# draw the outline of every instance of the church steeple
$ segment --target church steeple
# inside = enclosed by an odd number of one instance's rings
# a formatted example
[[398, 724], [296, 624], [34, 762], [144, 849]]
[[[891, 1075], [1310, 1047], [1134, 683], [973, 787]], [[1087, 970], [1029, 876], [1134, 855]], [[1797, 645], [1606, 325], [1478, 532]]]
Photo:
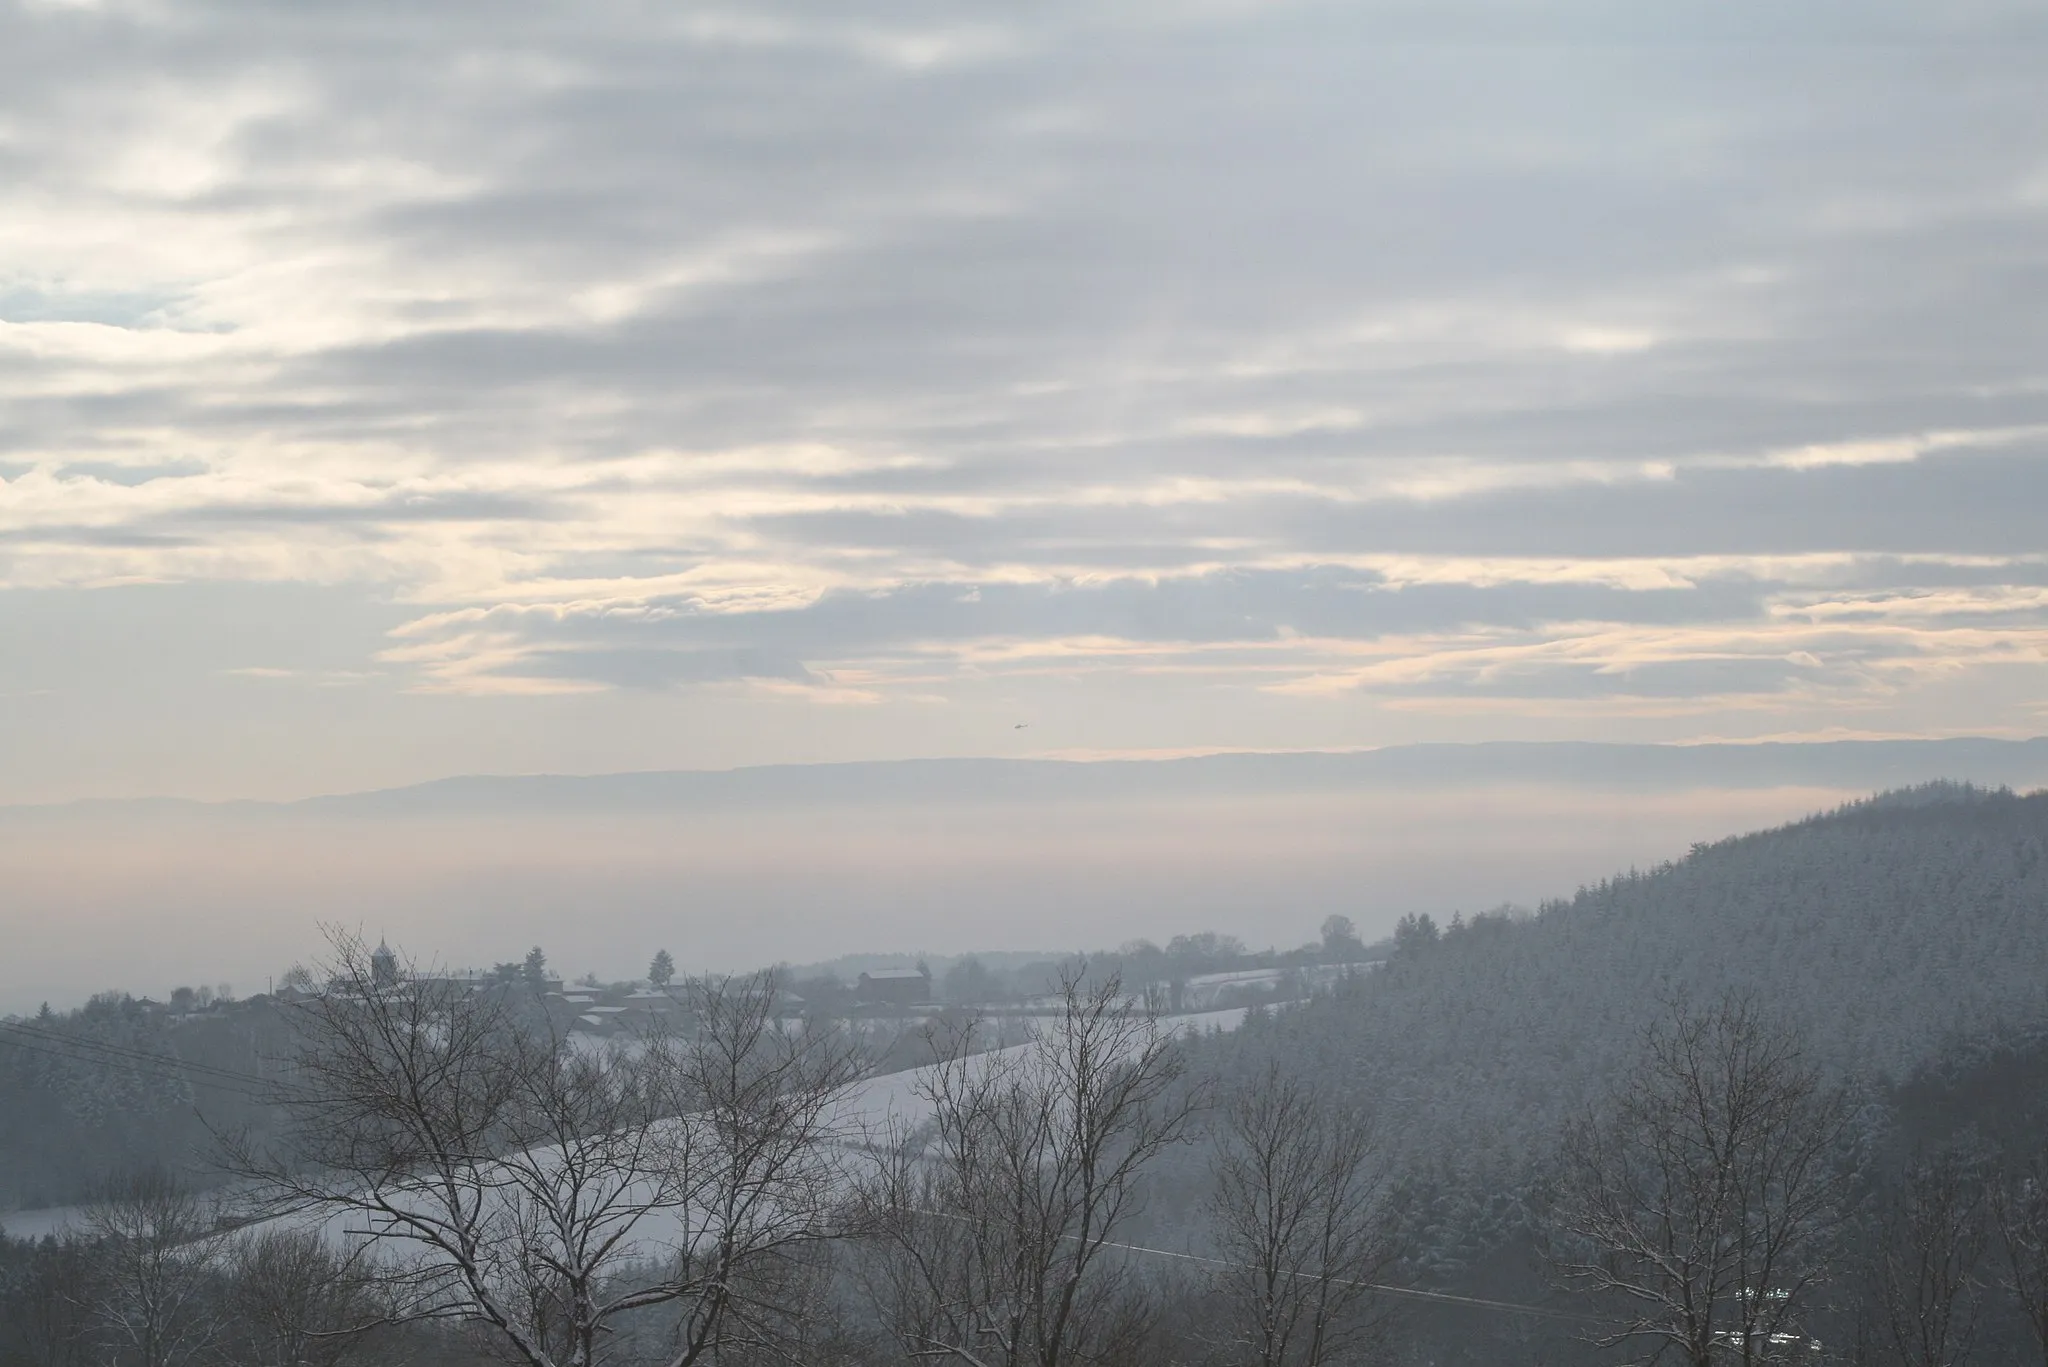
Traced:
[[394, 986], [398, 980], [397, 955], [382, 938], [370, 957], [373, 986], [381, 987]]

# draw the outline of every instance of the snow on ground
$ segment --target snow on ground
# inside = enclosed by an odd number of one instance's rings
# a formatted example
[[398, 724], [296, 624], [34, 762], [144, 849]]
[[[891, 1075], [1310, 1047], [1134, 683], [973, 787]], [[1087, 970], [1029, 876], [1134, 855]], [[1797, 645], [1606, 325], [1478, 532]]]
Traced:
[[[919, 1092], [933, 1074], [935, 1064], [874, 1077], [850, 1088], [839, 1103], [834, 1124], [851, 1144], [896, 1129], [913, 1128], [931, 1116], [932, 1107]], [[81, 1218], [78, 1206], [0, 1214], [0, 1230], [12, 1239], [38, 1239], [78, 1227]], [[1246, 1017], [1245, 1007], [1162, 1018], [1161, 1023], [1176, 1033], [1196, 1035], [1236, 1029]], [[328, 1237], [339, 1243], [363, 1236], [358, 1214], [341, 1214], [323, 1222]], [[674, 1236], [673, 1221], [656, 1219], [647, 1221], [639, 1231], [646, 1243], [657, 1243]], [[1030, 1046], [1017, 1044], [996, 1053], [1014, 1056]]]
[[[837, 1121], [844, 1134], [881, 1134], [893, 1123], [900, 1128], [911, 1128], [931, 1117], [931, 1103], [919, 1093], [933, 1075], [936, 1065], [926, 1066], [874, 1077], [852, 1088], [842, 1101]], [[1164, 1018], [1160, 1022], [1175, 1033], [1200, 1035], [1215, 1030], [1234, 1031], [1244, 1020], [1247, 1008], [1230, 1009]], [[1016, 1045], [994, 1052], [994, 1056], [1016, 1056], [1032, 1046]]]

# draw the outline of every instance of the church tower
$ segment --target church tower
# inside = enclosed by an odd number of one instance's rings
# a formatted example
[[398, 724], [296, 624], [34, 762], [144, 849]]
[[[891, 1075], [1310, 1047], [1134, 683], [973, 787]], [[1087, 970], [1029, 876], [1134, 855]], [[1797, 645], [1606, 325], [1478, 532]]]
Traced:
[[395, 986], [398, 980], [398, 967], [396, 954], [382, 939], [370, 956], [371, 972], [373, 985], [380, 988]]

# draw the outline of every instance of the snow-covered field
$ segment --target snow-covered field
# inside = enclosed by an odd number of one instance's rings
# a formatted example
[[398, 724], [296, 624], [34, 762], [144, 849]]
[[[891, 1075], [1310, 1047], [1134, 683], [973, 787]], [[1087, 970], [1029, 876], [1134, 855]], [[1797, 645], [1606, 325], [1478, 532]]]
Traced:
[[[872, 1077], [850, 1089], [841, 1100], [835, 1118], [835, 1125], [850, 1143], [898, 1129], [914, 1127], [930, 1117], [931, 1105], [920, 1093], [933, 1069], [929, 1066]], [[0, 1228], [12, 1239], [37, 1239], [78, 1226], [79, 1210], [74, 1206], [0, 1215]], [[1244, 1007], [1164, 1018], [1161, 1022], [1177, 1033], [1196, 1034], [1237, 1029], [1246, 1015]], [[342, 1214], [324, 1222], [328, 1235], [340, 1242], [360, 1235], [359, 1216]], [[674, 1233], [653, 1220], [638, 1231], [647, 1242], [658, 1242]], [[1020, 1044], [996, 1053], [1011, 1056], [1030, 1046]]]
[[[931, 1105], [920, 1093], [933, 1072], [932, 1065], [871, 1078], [851, 1090], [843, 1100], [838, 1120], [844, 1134], [881, 1133], [893, 1124], [901, 1128], [913, 1127], [930, 1118]], [[1242, 1023], [1247, 1009], [1237, 1008], [1162, 1018], [1162, 1023], [1177, 1033], [1203, 1034], [1213, 1030], [1232, 1031]], [[996, 1051], [992, 1057], [1015, 1056], [1031, 1046], [1019, 1045]]]

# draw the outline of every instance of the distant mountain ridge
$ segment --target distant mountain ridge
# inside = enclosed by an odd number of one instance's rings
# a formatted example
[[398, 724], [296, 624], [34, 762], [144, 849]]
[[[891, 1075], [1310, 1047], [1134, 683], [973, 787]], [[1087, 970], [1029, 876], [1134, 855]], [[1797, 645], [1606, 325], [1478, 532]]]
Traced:
[[1807, 786], [1866, 792], [1946, 779], [2020, 788], [2048, 784], [2048, 736], [2023, 740], [1979, 738], [1682, 744], [1623, 744], [1592, 742], [1504, 742], [1402, 745], [1371, 750], [1228, 753], [1168, 759], [939, 758], [579, 775], [459, 776], [396, 788], [316, 797], [290, 802], [191, 802], [180, 799], [105, 800], [50, 806], [0, 806], [0, 815], [54, 810], [276, 812], [355, 816], [685, 810], [696, 808], [858, 801], [1081, 800], [1170, 795], [1555, 783], [1617, 789]]

